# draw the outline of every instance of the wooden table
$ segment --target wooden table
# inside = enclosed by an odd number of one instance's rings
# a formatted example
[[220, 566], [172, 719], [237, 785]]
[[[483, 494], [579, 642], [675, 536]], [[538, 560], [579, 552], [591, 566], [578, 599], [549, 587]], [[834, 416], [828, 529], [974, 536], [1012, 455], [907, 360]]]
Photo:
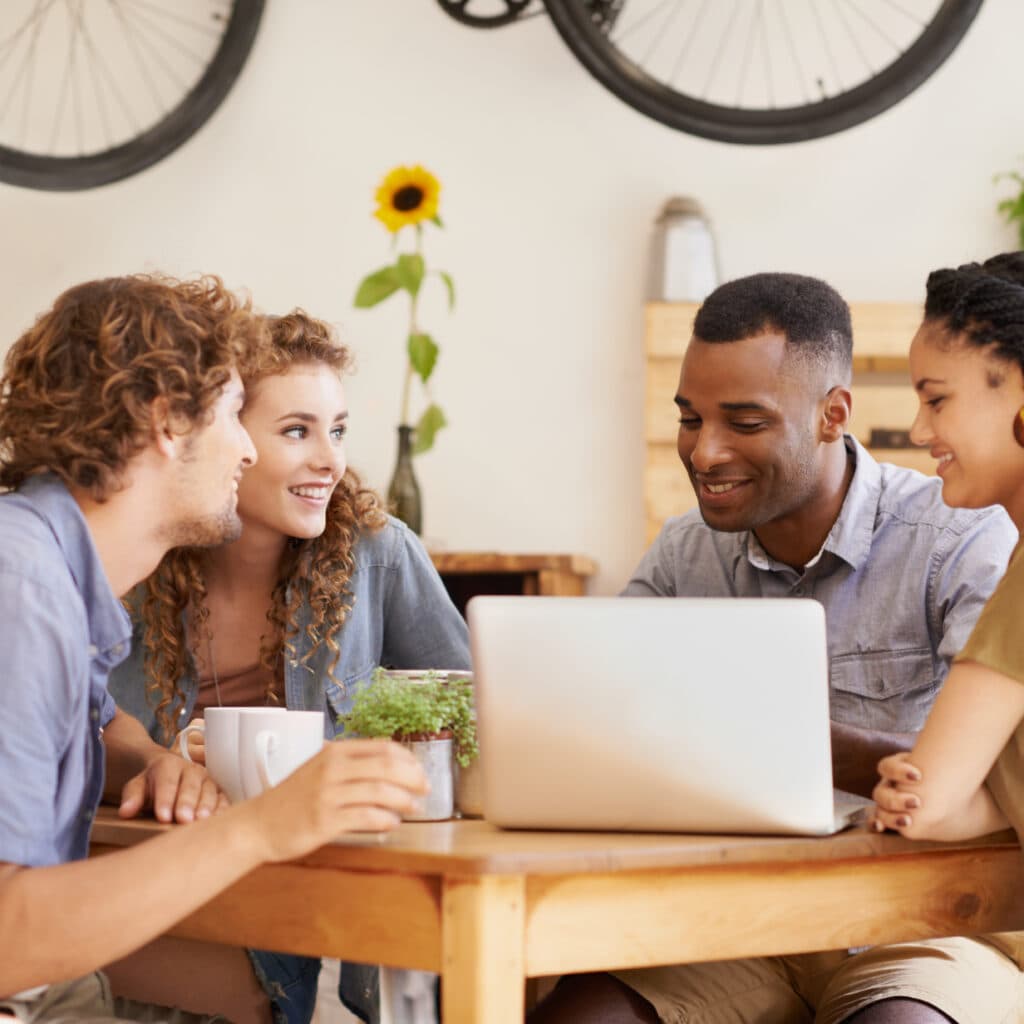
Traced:
[[[917, 842], [855, 829], [834, 837], [812, 839], [584, 833], [503, 832], [480, 820], [406, 824], [388, 838], [343, 839], [298, 861], [259, 868], [179, 924], [172, 934], [211, 941], [441, 972], [444, 1024], [522, 1024], [525, 978], [571, 972], [848, 947], [936, 936], [1024, 928], [1024, 860], [1012, 832], [956, 845]], [[92, 832], [94, 854], [148, 839], [169, 827], [150, 821], [123, 822], [103, 808]]]
[[584, 595], [587, 578], [596, 572], [596, 564], [585, 556], [569, 554], [512, 554], [492, 552], [443, 552], [432, 552], [430, 556], [455, 605], [464, 613], [466, 604], [471, 597], [480, 594], [507, 594], [577, 596]]

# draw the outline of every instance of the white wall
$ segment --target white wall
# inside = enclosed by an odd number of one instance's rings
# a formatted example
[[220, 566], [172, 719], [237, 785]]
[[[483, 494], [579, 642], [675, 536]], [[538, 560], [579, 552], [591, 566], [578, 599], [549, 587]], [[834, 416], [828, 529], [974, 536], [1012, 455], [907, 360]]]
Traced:
[[453, 425], [416, 465], [425, 494], [427, 539], [455, 550], [580, 551], [600, 562], [595, 592], [615, 592], [642, 552], [641, 438], [643, 274], [649, 225], [665, 196], [697, 196], [713, 218], [725, 277], [767, 269], [808, 272], [831, 280], [850, 300], [916, 300], [928, 269], [1012, 248], [1015, 236], [996, 216], [993, 173], [1015, 166], [1024, 148], [1018, 45], [1024, 34], [1024, 2], [987, 0], [966, 39], [936, 75], [898, 106], [855, 130], [806, 144], [759, 148], [717, 144], [672, 131], [632, 111], [586, 76], [544, 17], [492, 32], [465, 29], [429, 0], [270, 0], [260, 36], [236, 89], [199, 135], [156, 167], [122, 183], [85, 193], [47, 194], [0, 185], [5, 271], [0, 277], [0, 337], [6, 345], [66, 286], [88, 278], [155, 267], [176, 273], [216, 271], [272, 311], [298, 304], [338, 324], [359, 356], [359, 374], [350, 380], [351, 459], [376, 487], [385, 487], [391, 470], [402, 374], [404, 311], [399, 300], [366, 312], [350, 306], [357, 280], [389, 257], [389, 237], [370, 215], [378, 178], [396, 162], [422, 162], [440, 176], [445, 230], [428, 232], [427, 260], [453, 273], [459, 290], [458, 310], [450, 318], [440, 300], [425, 303], [422, 323], [443, 345], [434, 388]]

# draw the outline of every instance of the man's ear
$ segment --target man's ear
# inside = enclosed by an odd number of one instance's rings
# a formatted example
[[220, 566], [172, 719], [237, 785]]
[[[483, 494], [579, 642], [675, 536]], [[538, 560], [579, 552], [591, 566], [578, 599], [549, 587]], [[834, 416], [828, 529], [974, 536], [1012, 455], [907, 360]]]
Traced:
[[821, 437], [823, 441], [831, 443], [842, 439], [850, 420], [852, 413], [852, 396], [849, 388], [842, 386], [835, 386], [827, 394], [824, 401], [821, 424]]
[[166, 458], [171, 459], [176, 458], [182, 435], [173, 432], [169, 404], [166, 398], [158, 397], [150, 405], [151, 440], [157, 451]]

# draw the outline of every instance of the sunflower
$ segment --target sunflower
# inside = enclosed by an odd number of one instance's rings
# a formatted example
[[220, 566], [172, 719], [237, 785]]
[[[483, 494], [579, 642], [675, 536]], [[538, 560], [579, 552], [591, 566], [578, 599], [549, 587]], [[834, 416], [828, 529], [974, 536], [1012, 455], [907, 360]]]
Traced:
[[376, 197], [378, 207], [374, 214], [392, 233], [408, 225], [414, 225], [436, 217], [440, 190], [440, 184], [434, 176], [420, 165], [410, 167], [397, 167], [388, 174], [377, 190]]

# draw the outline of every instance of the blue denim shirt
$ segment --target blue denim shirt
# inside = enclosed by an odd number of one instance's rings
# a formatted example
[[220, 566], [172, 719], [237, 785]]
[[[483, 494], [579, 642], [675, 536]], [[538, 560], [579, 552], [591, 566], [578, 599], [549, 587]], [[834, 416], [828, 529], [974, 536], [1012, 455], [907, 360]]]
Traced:
[[91, 821], [102, 794], [105, 762], [101, 731], [117, 711], [105, 688], [108, 672], [126, 654], [130, 633], [128, 617], [110, 587], [84, 517], [63, 483], [50, 473], [28, 478], [17, 491], [0, 495], [0, 641], [4, 671], [3, 698], [0, 702], [0, 860], [27, 866], [47, 866], [87, 857]]
[[885, 732], [918, 732], [955, 655], [965, 643], [984, 604], [1002, 576], [1018, 534], [1003, 509], [953, 510], [941, 501], [941, 480], [887, 464], [880, 464], [850, 436], [845, 441], [855, 460], [855, 471], [839, 515], [817, 558], [800, 572], [769, 557], [752, 532], [725, 533], [711, 530], [696, 511], [668, 520], [622, 593], [629, 595], [806, 597], [818, 600], [826, 611], [831, 687], [831, 717], [837, 722]]
[[[369, 678], [376, 667], [469, 669], [470, 665], [467, 628], [418, 538], [400, 521], [390, 517], [382, 530], [360, 535], [353, 551], [355, 567], [349, 583], [353, 603], [337, 639], [341, 653], [333, 672], [329, 668], [333, 653], [323, 644], [315, 646], [304, 631], [312, 611], [306, 603], [299, 609], [295, 657], [286, 661], [284, 675], [286, 707], [295, 710], [323, 710], [326, 714], [326, 732], [329, 739], [343, 730], [336, 723], [337, 716], [349, 710], [355, 689]], [[120, 707], [142, 721], [157, 742], [166, 742], [159, 729], [154, 709], [145, 692], [144, 653], [140, 625], [136, 625], [135, 641], [130, 657], [111, 675], [109, 688]], [[199, 685], [193, 672], [182, 682], [186, 700], [176, 710], [179, 729], [190, 719]]]

